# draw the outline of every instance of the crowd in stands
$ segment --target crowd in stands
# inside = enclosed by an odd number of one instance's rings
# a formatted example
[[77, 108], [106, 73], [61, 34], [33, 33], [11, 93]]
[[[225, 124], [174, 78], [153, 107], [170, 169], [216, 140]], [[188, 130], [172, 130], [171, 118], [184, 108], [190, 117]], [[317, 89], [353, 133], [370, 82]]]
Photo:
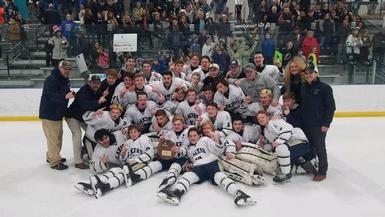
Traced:
[[[339, 63], [360, 61], [365, 64], [369, 64], [374, 56], [384, 52], [383, 33], [379, 33], [375, 36], [371, 35], [360, 17], [349, 12], [343, 1], [330, 2], [325, 4], [308, 1], [264, 1], [239, 1], [211, 0], [189, 1], [185, 0], [159, 1], [86, 0], [68, 1], [45, 0], [37, 2], [33, 0], [27, 2], [31, 11], [30, 15], [35, 16], [43, 23], [48, 25], [49, 30], [56, 38], [59, 26], [61, 37], [65, 37], [68, 42], [67, 46], [55, 45], [62, 47], [64, 57], [77, 55], [83, 53], [88, 64], [105, 68], [111, 63], [123, 63], [124, 55], [111, 53], [112, 33], [138, 33], [140, 39], [150, 38], [150, 46], [153, 50], [154, 58], [162, 60], [162, 50], [170, 50], [169, 57], [182, 58], [185, 62], [193, 52], [203, 56], [208, 55], [219, 65], [222, 72], [227, 70], [231, 61], [239, 60], [243, 66], [256, 51], [262, 51], [268, 64], [285, 65], [291, 58], [298, 55], [307, 60], [318, 63], [320, 54], [335, 54]], [[14, 3], [10, 0], [6, 0], [2, 5], [5, 21], [9, 23], [8, 34], [11, 41], [18, 42], [22, 31], [20, 24], [22, 20]], [[234, 25], [231, 20], [254, 28], [246, 28], [238, 37], [234, 32]], [[47, 43], [47, 65], [51, 64], [50, 57], [57, 58], [56, 52], [52, 50], [55, 44]], [[139, 40], [138, 55], [143, 47], [142, 40]], [[280, 55], [274, 62], [278, 50]]]

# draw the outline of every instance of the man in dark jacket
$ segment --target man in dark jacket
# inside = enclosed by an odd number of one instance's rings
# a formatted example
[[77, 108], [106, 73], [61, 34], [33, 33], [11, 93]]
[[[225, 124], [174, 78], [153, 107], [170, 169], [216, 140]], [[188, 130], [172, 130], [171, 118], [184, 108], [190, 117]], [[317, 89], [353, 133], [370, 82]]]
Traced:
[[326, 134], [329, 128], [333, 118], [334, 112], [336, 108], [332, 88], [328, 85], [320, 81], [318, 77], [318, 72], [314, 71], [314, 66], [310, 65], [305, 70], [305, 81], [302, 85], [301, 90], [301, 110], [303, 125], [303, 129], [310, 143], [314, 148], [319, 161], [319, 167], [317, 175], [312, 179], [318, 182], [326, 179], [326, 175], [328, 167], [327, 155], [325, 142]]
[[41, 120], [44, 133], [47, 140], [47, 161], [50, 165], [52, 169], [63, 170], [68, 168], [68, 166], [64, 164], [65, 159], [60, 156], [61, 147], [62, 147], [63, 124], [62, 120], [66, 111], [69, 99], [74, 98], [74, 92], [70, 90], [70, 84], [69, 77], [71, 73], [71, 63], [67, 61], [61, 61], [59, 67], [52, 70], [51, 75], [47, 77], [44, 83], [39, 110], [39, 117]]
[[65, 119], [71, 131], [72, 135], [75, 168], [83, 169], [87, 169], [88, 167], [83, 161], [81, 155], [82, 133], [81, 129], [86, 130], [86, 125], [82, 119], [82, 115], [87, 111], [95, 111], [101, 107], [99, 106], [106, 101], [104, 97], [102, 97], [99, 91], [100, 85], [100, 79], [98, 75], [93, 75], [88, 83], [81, 87], [77, 93], [73, 102], [67, 110], [65, 115]]
[[53, 34], [53, 26], [56, 25], [60, 25], [61, 23], [61, 18], [59, 12], [55, 9], [53, 3], [49, 4], [47, 9], [45, 10], [43, 14], [44, 24], [48, 25], [48, 27], [51, 37]]

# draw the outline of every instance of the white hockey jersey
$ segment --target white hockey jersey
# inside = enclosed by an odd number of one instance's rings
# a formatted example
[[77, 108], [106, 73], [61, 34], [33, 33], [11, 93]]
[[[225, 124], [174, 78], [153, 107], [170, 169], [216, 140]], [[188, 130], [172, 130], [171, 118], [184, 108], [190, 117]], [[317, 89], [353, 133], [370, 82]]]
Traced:
[[118, 149], [117, 154], [119, 156], [119, 160], [124, 163], [128, 160], [130, 159], [134, 160], [138, 163], [147, 163], [151, 161], [154, 157], [154, 150], [153, 146], [149, 137], [145, 135], [141, 135], [138, 139], [135, 140], [131, 139], [128, 140], [122, 145], [127, 147], [127, 151], [124, 158], [122, 158], [121, 153], [122, 147]]
[[153, 114], [155, 113], [158, 108], [155, 102], [151, 101], [147, 101], [146, 109], [142, 112], [139, 110], [136, 104], [127, 107], [123, 120], [129, 125], [134, 124], [141, 126], [142, 132], [143, 133], [148, 133], [149, 131], [149, 127], [151, 126]]
[[187, 155], [190, 160], [193, 164], [193, 166], [197, 166], [206, 164], [214, 161], [218, 159], [218, 156], [224, 154], [225, 144], [219, 143], [217, 143], [211, 139], [207, 137], [203, 137], [199, 139], [199, 141], [194, 145], [188, 145], [187, 150]]
[[161, 107], [161, 109], [163, 109], [171, 113], [171, 114], [175, 114], [175, 112], [178, 106], [181, 102], [184, 102], [182, 101], [180, 102], [176, 100], [167, 100]]
[[175, 112], [175, 113], [183, 116], [186, 122], [186, 124], [191, 125], [196, 125], [197, 118], [201, 115], [196, 109], [196, 106], [198, 106], [203, 114], [205, 111], [205, 105], [201, 102], [200, 102], [197, 104], [193, 103], [195, 104], [190, 105], [187, 100], [185, 100], [179, 104]]
[[215, 93], [213, 101], [219, 105], [217, 106], [224, 106], [226, 111], [233, 113], [243, 114], [244, 115], [247, 111], [247, 107], [245, 103], [245, 95], [240, 87], [235, 86], [231, 84], [229, 86], [229, 93], [228, 97], [218, 91]]
[[275, 116], [280, 117], [282, 116], [282, 110], [281, 106], [277, 106], [275, 107], [271, 105], [268, 106], [267, 109], [264, 108], [261, 103], [257, 102], [256, 102], [249, 104], [247, 107], [248, 110], [250, 115], [253, 116], [255, 116], [258, 111], [265, 110], [268, 112], [271, 117]]
[[169, 119], [169, 121], [162, 126], [158, 126], [160, 127], [160, 130], [159, 130], [155, 128], [154, 127], [156, 123], [156, 118], [157, 117], [153, 116], [152, 121], [152, 123], [149, 129], [149, 132], [154, 132], [158, 133], [165, 131], [169, 131], [173, 129], [172, 118], [174, 117], [169, 114], [167, 114]]
[[[120, 165], [119, 155], [117, 155], [117, 151], [118, 149], [127, 139], [123, 134], [121, 131], [116, 131], [112, 133], [112, 135], [115, 141], [110, 146], [106, 147], [103, 146], [99, 144], [96, 145], [93, 153], [92, 158], [90, 165], [90, 170], [94, 173], [103, 173], [109, 169], [110, 167], [110, 163], [118, 165]], [[108, 158], [108, 160], [106, 164], [104, 164], [101, 160], [101, 159], [105, 154]], [[110, 138], [110, 143], [111, 141], [111, 136]]]
[[164, 131], [163, 136], [166, 140], [170, 140], [170, 141], [174, 142], [177, 147], [187, 147], [189, 143], [188, 136], [188, 131], [191, 126], [190, 127], [185, 129], [180, 133], [176, 133], [174, 130]]
[[94, 139], [94, 135], [97, 130], [101, 129], [105, 129], [111, 131], [119, 130], [128, 125], [127, 124], [127, 123], [120, 118], [116, 121], [112, 120], [111, 116], [109, 111], [105, 111], [100, 115], [95, 115], [97, 116], [92, 115], [96, 112], [90, 111], [88, 111], [83, 114], [83, 119], [87, 125], [86, 134], [87, 138], [94, 142], [96, 142]]
[[217, 116], [214, 118], [210, 118], [207, 112], [202, 114], [201, 116], [202, 118], [202, 123], [206, 121], [211, 121], [214, 125], [214, 129], [218, 131], [219, 131], [220, 136], [228, 136], [232, 131], [232, 122], [230, 114], [226, 111], [218, 111]]
[[274, 142], [282, 144], [286, 143], [291, 146], [306, 142], [308, 141], [303, 131], [299, 128], [292, 128], [294, 127], [282, 119], [278, 119], [280, 120], [270, 120], [268, 124], [264, 129], [264, 135], [266, 139], [269, 143], [273, 143]]
[[184, 89], [186, 89], [186, 85], [184, 80], [180, 78], [173, 78], [172, 82], [169, 88], [166, 88], [163, 83], [163, 81], [158, 81], [154, 82], [151, 84], [154, 89], [156, 89], [157, 92], [164, 96], [166, 101], [171, 100], [172, 96], [172, 95], [177, 87], [181, 87]]
[[255, 125], [249, 126], [251, 125], [245, 125], [243, 131], [240, 133], [233, 131], [227, 137], [227, 139], [234, 142], [234, 143], [241, 142], [247, 142], [251, 143], [256, 144], [258, 140], [261, 133], [261, 129], [259, 125]]

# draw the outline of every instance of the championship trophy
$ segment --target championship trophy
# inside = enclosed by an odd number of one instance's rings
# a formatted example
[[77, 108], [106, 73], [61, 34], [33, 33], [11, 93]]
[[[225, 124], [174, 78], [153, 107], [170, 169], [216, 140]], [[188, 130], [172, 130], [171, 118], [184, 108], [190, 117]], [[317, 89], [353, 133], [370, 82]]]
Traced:
[[174, 158], [174, 157], [176, 153], [171, 150], [173, 146], [175, 146], [174, 142], [170, 141], [172, 140], [166, 140], [162, 139], [159, 141], [158, 148], [158, 156], [162, 159], [166, 160], [170, 160], [170, 159]]

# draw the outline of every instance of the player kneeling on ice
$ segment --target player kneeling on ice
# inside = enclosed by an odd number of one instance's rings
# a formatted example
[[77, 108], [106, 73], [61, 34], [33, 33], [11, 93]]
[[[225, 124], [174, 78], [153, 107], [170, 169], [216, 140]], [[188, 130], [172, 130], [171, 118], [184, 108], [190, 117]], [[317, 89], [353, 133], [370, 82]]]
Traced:
[[282, 119], [274, 120], [269, 118], [269, 113], [265, 111], [258, 111], [257, 114], [257, 119], [259, 124], [264, 127], [264, 136], [266, 139], [267, 144], [259, 144], [265, 148], [271, 146], [273, 152], [277, 155], [279, 168], [278, 169], [277, 174], [272, 180], [277, 183], [282, 183], [290, 180], [291, 176], [291, 165], [301, 165], [304, 169], [304, 170], [312, 173], [316, 173], [316, 170], [310, 162], [309, 160], [313, 158], [310, 146], [306, 137], [302, 130], [299, 128], [295, 128]]
[[235, 196], [235, 204], [239, 206], [250, 205], [254, 204], [255, 202], [252, 198], [241, 190], [239, 188], [234, 181], [227, 177], [224, 173], [220, 171], [218, 161], [218, 156], [223, 154], [225, 146], [219, 140], [215, 141], [207, 137], [200, 137], [198, 129], [194, 128], [190, 128], [188, 132], [189, 144], [185, 152], [180, 149], [179, 153], [186, 152], [191, 162], [193, 163], [192, 170], [183, 174], [182, 178], [180, 178], [174, 186], [173, 190], [164, 190], [158, 193], [158, 196], [166, 201], [176, 205], [178, 205], [182, 196], [186, 193], [191, 184], [200, 183], [209, 180], [221, 187], [231, 194]]

